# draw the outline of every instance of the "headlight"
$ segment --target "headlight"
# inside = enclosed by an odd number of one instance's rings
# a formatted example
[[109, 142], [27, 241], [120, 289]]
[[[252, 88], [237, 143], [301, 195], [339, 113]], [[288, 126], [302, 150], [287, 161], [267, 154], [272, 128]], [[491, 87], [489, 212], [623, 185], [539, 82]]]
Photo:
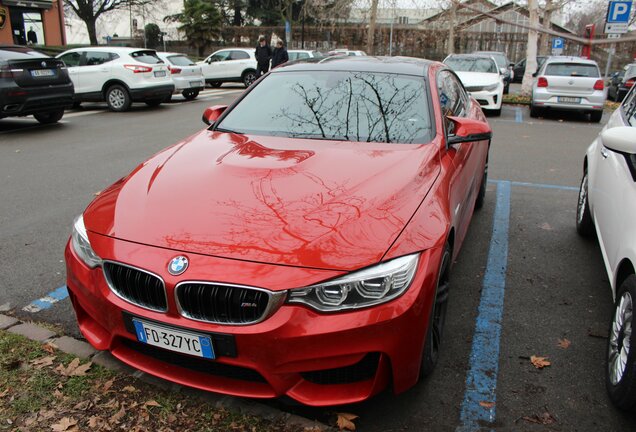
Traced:
[[73, 249], [78, 257], [90, 268], [94, 268], [102, 264], [102, 259], [95, 253], [90, 244], [87, 234], [82, 214], [75, 219], [71, 236]]
[[345, 310], [362, 308], [387, 302], [401, 295], [411, 284], [418, 264], [419, 254], [412, 254], [389, 261], [324, 283], [304, 288], [290, 290], [288, 299], [288, 303], [298, 303], [307, 305], [319, 311], [326, 312], [333, 312]]
[[488, 86], [484, 86], [483, 89], [485, 91], [493, 91], [497, 89], [499, 85], [499, 83], [496, 83]]

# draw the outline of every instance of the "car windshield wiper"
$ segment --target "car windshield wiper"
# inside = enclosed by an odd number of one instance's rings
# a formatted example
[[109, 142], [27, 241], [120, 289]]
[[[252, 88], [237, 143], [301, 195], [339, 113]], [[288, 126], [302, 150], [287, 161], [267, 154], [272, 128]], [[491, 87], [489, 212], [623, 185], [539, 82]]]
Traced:
[[244, 135], [244, 133], [242, 132], [224, 128], [217, 127], [217, 128], [212, 129], [215, 131], [219, 131], [219, 132], [236, 134], [240, 135]]

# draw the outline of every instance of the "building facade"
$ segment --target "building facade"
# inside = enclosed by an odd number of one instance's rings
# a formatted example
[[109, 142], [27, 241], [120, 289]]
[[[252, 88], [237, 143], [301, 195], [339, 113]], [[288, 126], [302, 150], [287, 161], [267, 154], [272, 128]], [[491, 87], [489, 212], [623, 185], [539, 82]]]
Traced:
[[65, 32], [64, 15], [62, 0], [0, 0], [0, 44], [41, 45], [61, 46], [66, 44]]

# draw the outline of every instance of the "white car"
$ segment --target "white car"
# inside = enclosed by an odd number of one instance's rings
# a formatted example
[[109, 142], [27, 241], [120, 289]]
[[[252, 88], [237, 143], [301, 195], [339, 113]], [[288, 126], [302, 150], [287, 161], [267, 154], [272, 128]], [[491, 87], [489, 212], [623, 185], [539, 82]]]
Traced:
[[615, 405], [626, 410], [633, 410], [636, 406], [636, 336], [634, 314], [636, 302], [636, 91], [632, 89], [619, 108], [612, 115], [601, 133], [588, 148], [583, 165], [583, 175], [578, 200], [576, 226], [580, 234], [590, 236], [596, 233], [615, 302], [615, 308], [610, 327], [607, 350], [606, 385], [610, 398]]
[[144, 102], [150, 106], [156, 106], [169, 98], [175, 88], [166, 65], [159, 57], [154, 50], [135, 48], [101, 46], [71, 49], [55, 57], [61, 59], [66, 65], [75, 89], [75, 98], [76, 104], [86, 101], [106, 101], [111, 111], [124, 111], [128, 110], [132, 102]]
[[202, 68], [190, 59], [184, 54], [164, 52], [158, 52], [157, 54], [167, 65], [173, 82], [175, 86], [174, 94], [182, 94], [186, 100], [194, 100], [205, 87], [205, 80], [202, 72]]
[[311, 58], [322, 58], [325, 56], [321, 52], [313, 50], [288, 50], [289, 61], [301, 60], [305, 60]]
[[328, 52], [328, 56], [342, 55], [351, 56], [366, 56], [367, 54], [363, 51], [357, 50], [339, 49], [335, 49], [333, 50]]
[[533, 85], [530, 113], [531, 117], [537, 117], [542, 115], [544, 111], [550, 109], [582, 111], [590, 114], [591, 122], [601, 122], [605, 101], [607, 97], [607, 91], [597, 63], [592, 60], [575, 57], [549, 57], [538, 71], [536, 80]]
[[504, 77], [493, 58], [487, 56], [467, 54], [451, 54], [443, 61], [447, 65], [457, 74], [465, 88], [479, 103], [483, 109], [497, 116], [501, 114], [502, 101], [504, 90]]
[[209, 56], [203, 61], [197, 63], [202, 69], [205, 81], [213, 87], [219, 87], [225, 82], [241, 82], [248, 88], [257, 78], [257, 64], [255, 56], [255, 49], [237, 48], [227, 48], [215, 52]]

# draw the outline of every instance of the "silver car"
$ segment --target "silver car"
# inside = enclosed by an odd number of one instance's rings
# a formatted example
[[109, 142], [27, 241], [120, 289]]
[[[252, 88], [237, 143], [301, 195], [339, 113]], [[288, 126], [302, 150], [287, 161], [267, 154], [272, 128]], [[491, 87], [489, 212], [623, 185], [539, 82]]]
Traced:
[[186, 100], [193, 100], [198, 96], [199, 92], [203, 90], [205, 86], [205, 80], [202, 72], [202, 68], [190, 59], [185, 54], [164, 52], [156, 52], [159, 57], [168, 67], [172, 79], [175, 86], [174, 94], [182, 94]]
[[549, 57], [540, 69], [533, 86], [530, 117], [539, 117], [546, 109], [573, 110], [589, 113], [592, 122], [600, 122], [602, 115], [607, 92], [596, 61], [575, 57]]

